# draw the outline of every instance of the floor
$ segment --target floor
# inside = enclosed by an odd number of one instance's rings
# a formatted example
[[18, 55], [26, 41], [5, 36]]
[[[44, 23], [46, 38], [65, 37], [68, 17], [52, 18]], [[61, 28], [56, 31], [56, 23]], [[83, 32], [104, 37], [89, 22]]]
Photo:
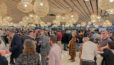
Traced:
[[68, 60], [70, 58], [68, 54], [68, 50], [67, 52], [65, 51], [63, 51], [62, 56], [62, 65], [79, 65], [80, 61], [79, 60], [79, 53], [77, 51], [76, 61], [74, 62], [70, 62], [72, 61]]
[[[72, 61], [68, 60], [70, 58], [68, 54], [68, 51], [62, 51], [62, 64], [60, 65], [79, 65], [79, 53], [77, 51], [76, 61], [74, 62], [70, 62]], [[9, 61], [9, 58], [8, 59]], [[9, 63], [9, 65], [10, 65], [10, 64]]]
[[[72, 62], [69, 60], [70, 58], [68, 51], [62, 51], [62, 64], [60, 65], [79, 65], [80, 61], [79, 58], [79, 52], [76, 53], [76, 59], [75, 60], [77, 61], [73, 62]], [[7, 56], [8, 60], [9, 62], [9, 56]], [[8, 45], [7, 47], [9, 47]], [[62, 45], [62, 47], [63, 47], [63, 46]], [[9, 63], [9, 65], [10, 65], [10, 64]]]

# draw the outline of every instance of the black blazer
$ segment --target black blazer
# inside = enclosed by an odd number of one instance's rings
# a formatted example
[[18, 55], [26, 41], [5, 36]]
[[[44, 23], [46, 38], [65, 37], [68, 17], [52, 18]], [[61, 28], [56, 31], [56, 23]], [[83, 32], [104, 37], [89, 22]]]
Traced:
[[104, 49], [104, 53], [100, 55], [104, 56], [103, 57], [105, 62], [105, 65], [114, 65], [114, 53], [112, 53], [112, 51], [108, 49]]
[[22, 53], [22, 48], [23, 46], [21, 37], [17, 34], [16, 33], [13, 37], [11, 44], [10, 50], [12, 53], [12, 55], [15, 59], [16, 58]]
[[27, 35], [27, 36], [24, 37], [24, 42], [26, 39], [35, 40], [33, 38]]
[[68, 44], [69, 42], [68, 37], [69, 36], [65, 33], [62, 38], [62, 43]]
[[0, 65], [8, 65], [8, 63], [7, 59], [3, 56], [0, 55]]

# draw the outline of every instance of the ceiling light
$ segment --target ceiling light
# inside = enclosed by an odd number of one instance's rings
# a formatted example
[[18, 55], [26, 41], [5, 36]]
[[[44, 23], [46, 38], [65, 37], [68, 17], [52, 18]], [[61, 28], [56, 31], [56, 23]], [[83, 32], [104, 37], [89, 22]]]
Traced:
[[24, 4], [24, 7], [27, 7], [27, 4]]
[[40, 2], [40, 6], [43, 6], [45, 4], [42, 2]]
[[114, 0], [109, 0], [110, 2], [114, 2]]
[[110, 9], [106, 11], [109, 13], [110, 14], [114, 14], [114, 9]]
[[84, 1], [88, 1], [90, 0], [86, 0]]
[[62, 17], [62, 19], [65, 19], [65, 17]]
[[99, 19], [101, 19], [101, 16], [96, 17]]
[[72, 19], [74, 16], [75, 15], [71, 15]]

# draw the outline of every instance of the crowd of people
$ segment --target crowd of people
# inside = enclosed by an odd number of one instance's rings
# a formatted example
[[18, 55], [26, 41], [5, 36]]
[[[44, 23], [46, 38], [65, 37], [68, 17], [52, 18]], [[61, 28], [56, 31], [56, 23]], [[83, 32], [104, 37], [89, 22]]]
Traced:
[[[98, 30], [93, 31], [85, 30], [87, 31], [69, 30], [62, 30], [64, 31], [58, 30], [51, 31], [49, 30], [44, 30], [36, 29], [38, 30], [28, 29], [27, 30], [21, 29], [22, 30], [18, 29], [0, 29], [0, 51], [6, 50], [5, 51], [5, 52], [9, 52], [7, 51], [9, 50], [11, 54], [10, 57], [10, 64], [13, 65], [63, 65], [61, 64], [62, 58], [62, 52], [63, 50], [67, 52], [68, 50], [70, 58], [68, 60], [72, 62], [75, 62], [76, 52], [80, 52], [79, 56], [80, 60], [80, 65], [98, 65], [97, 60], [97, 55], [99, 55], [104, 58], [101, 61], [100, 65], [114, 65], [114, 31], [103, 31], [99, 32]], [[8, 65], [8, 61], [5, 57], [5, 55], [0, 52], [0, 65]]]

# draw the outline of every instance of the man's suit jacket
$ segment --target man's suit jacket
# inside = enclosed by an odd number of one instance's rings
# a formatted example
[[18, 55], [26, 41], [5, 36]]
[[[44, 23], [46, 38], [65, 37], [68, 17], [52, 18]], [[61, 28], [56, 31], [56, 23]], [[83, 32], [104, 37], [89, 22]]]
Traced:
[[7, 59], [3, 56], [0, 55], [0, 65], [8, 65], [8, 63]]
[[17, 34], [14, 34], [11, 44], [10, 51], [11, 51], [14, 58], [17, 58], [22, 52], [22, 48], [23, 46], [21, 37]]

